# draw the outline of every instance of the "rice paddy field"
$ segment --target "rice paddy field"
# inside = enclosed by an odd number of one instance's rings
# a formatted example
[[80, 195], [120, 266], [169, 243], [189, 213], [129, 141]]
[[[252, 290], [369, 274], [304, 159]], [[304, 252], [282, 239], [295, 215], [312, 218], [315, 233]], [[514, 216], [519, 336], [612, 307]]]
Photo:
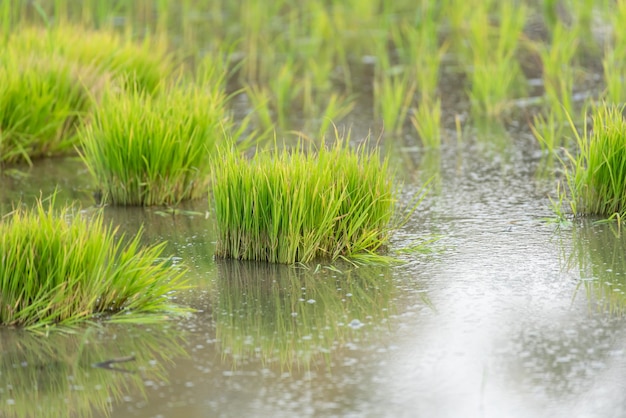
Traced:
[[[0, 417], [626, 417], [626, 237], [622, 236], [626, 204], [626, 83], [626, 1], [553, 0], [503, 1], [260, 0], [0, 1], [0, 229], [3, 233], [0, 300]], [[103, 298], [80, 293], [83, 276], [123, 271], [121, 261], [78, 238], [51, 239], [51, 226], [71, 231], [93, 238], [101, 229], [110, 234], [100, 240], [154, 256], [154, 262], [125, 257], [148, 271], [143, 280], [119, 277], [120, 292], [145, 286], [157, 295], [143, 316], [140, 297], [123, 309], [93, 313], [78, 302], [103, 303]], [[80, 263], [62, 264], [81, 250], [101, 267], [86, 271]], [[55, 306], [76, 307], [78, 316], [60, 321]], [[14, 227], [28, 207], [37, 207], [23, 230]], [[47, 292], [68, 299], [26, 304]], [[25, 247], [22, 232], [27, 229], [41, 246]], [[171, 289], [161, 267], [176, 267]], [[21, 255], [45, 261], [46, 274]], [[104, 279], [91, 280], [97, 289], [111, 287]], [[120, 299], [117, 288], [108, 290], [112, 301]]]

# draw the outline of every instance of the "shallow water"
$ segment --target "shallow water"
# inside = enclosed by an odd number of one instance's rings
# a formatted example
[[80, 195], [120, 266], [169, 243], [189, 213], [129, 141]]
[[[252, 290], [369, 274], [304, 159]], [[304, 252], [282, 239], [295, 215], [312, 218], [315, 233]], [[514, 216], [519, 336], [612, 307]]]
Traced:
[[[169, 251], [190, 267], [190, 276], [198, 288], [177, 298], [200, 311], [186, 319], [157, 326], [102, 326], [67, 335], [35, 336], [5, 329], [0, 336], [0, 403], [4, 416], [85, 416], [90, 409], [95, 416], [131, 417], [282, 416], [403, 417], [429, 416], [446, 417], [605, 417], [626, 415], [623, 375], [626, 364], [624, 319], [626, 275], [626, 243], [612, 226], [580, 222], [560, 227], [544, 220], [552, 216], [546, 192], [553, 190], [554, 179], [538, 177], [540, 163], [532, 147], [522, 139], [480, 136], [436, 154], [421, 155], [419, 149], [410, 146], [388, 150], [401, 170], [407, 201], [425, 179], [434, 176], [431, 193], [394, 242], [396, 249], [420, 237], [439, 236], [431, 254], [408, 254], [402, 266], [352, 268], [346, 265], [300, 268], [220, 261], [211, 258], [215, 240], [207, 201], [195, 201], [182, 207], [190, 212], [174, 216], [159, 208], [105, 208], [106, 217], [131, 233], [144, 224], [146, 242], [169, 240]], [[90, 184], [78, 159], [39, 162], [20, 179], [3, 178], [1, 202], [4, 213], [21, 196], [26, 203], [42, 189], [45, 196], [57, 187], [60, 198], [91, 205]], [[122, 371], [94, 368], [93, 363], [133, 356], [133, 361], [115, 364]]]

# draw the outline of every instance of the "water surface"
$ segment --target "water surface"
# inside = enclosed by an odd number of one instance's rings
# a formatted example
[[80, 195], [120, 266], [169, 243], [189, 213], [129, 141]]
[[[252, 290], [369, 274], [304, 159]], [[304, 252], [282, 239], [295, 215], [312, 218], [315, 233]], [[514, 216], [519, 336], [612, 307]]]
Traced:
[[[479, 136], [434, 155], [409, 146], [388, 149], [404, 180], [406, 201], [420, 189], [424, 178], [435, 177], [430, 195], [393, 242], [396, 249], [419, 237], [440, 236], [429, 254], [408, 254], [403, 265], [355, 268], [349, 265], [280, 266], [213, 260], [214, 236], [210, 205], [204, 200], [184, 204], [184, 214], [173, 215], [164, 208], [105, 208], [105, 217], [131, 233], [144, 224], [146, 242], [169, 241], [168, 251], [187, 265], [197, 289], [178, 296], [178, 300], [199, 310], [191, 317], [156, 327], [105, 326], [68, 335], [34, 336], [8, 329], [1, 335], [0, 400], [5, 416], [41, 416], [44, 405], [67, 408], [67, 415], [80, 416], [149, 417], [265, 416], [424, 417], [605, 417], [626, 415], [623, 375], [626, 364], [623, 311], [626, 280], [625, 242], [614, 226], [580, 222], [560, 227], [545, 220], [552, 217], [546, 193], [554, 187], [554, 179], [538, 177], [539, 157], [523, 139]], [[78, 159], [38, 162], [23, 178], [3, 178], [2, 207], [5, 213], [20, 196], [27, 201], [58, 188], [59, 196], [93, 206], [89, 183]], [[93, 368], [93, 363], [133, 355], [135, 360], [118, 365], [129, 372]], [[49, 371], [48, 383], [41, 381], [41, 370]]]

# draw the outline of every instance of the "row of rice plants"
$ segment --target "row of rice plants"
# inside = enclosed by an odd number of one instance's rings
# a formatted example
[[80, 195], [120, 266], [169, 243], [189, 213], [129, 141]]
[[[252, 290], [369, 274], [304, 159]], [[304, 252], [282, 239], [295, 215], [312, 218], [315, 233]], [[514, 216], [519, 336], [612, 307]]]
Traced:
[[[368, 57], [375, 57], [378, 63], [374, 78], [374, 110], [388, 133], [397, 134], [410, 119], [415, 119], [414, 126], [422, 126], [422, 141], [435, 146], [439, 143], [438, 132], [426, 134], [424, 126], [439, 126], [436, 90], [442, 44], [457, 54], [469, 76], [469, 96], [478, 114], [500, 115], [524, 89], [515, 55], [523, 26], [530, 15], [544, 8], [551, 13], [546, 17], [552, 36], [551, 47], [540, 47], [545, 74], [547, 96], [556, 98], [569, 109], [572, 77], [554, 77], [566, 66], [571, 68], [571, 62], [561, 45], [569, 45], [561, 35], [566, 32], [579, 39], [590, 25], [591, 10], [604, 9], [605, 5], [576, 4], [571, 13], [575, 16], [566, 31], [558, 28], [565, 27], [553, 1], [541, 8], [533, 4], [517, 6], [510, 2], [477, 2], [452, 0], [438, 5], [428, 1], [386, 3], [381, 6], [376, 1], [360, 2], [323, 2], [311, 0], [296, 5], [281, 1], [268, 5], [257, 0], [244, 0], [233, 2], [214, 2], [209, 8], [190, 2], [139, 2], [107, 8], [88, 1], [71, 12], [68, 0], [59, 0], [55, 8], [48, 7], [43, 14], [49, 18], [65, 12], [73, 19], [88, 23], [118, 21], [133, 33], [146, 34], [145, 27], [152, 27], [152, 31], [170, 31], [170, 39], [192, 54], [229, 45], [232, 63], [238, 66], [238, 78], [252, 102], [260, 128], [269, 132], [273, 129], [288, 130], [322, 112], [337, 122], [350, 111], [355, 93], [364, 94], [354, 86], [369, 82], [357, 78]], [[419, 92], [421, 96], [417, 104], [423, 110], [415, 113], [413, 92]], [[202, 25], [197, 20], [200, 15], [213, 25]], [[322, 124], [302, 126], [308, 132]], [[211, 44], [201, 45], [202, 39], [211, 39]], [[293, 123], [294, 112], [302, 118]], [[156, 16], [153, 22], [143, 16]], [[182, 38], [188, 40], [183, 44], [178, 41]], [[197, 32], [195, 39], [189, 31]], [[550, 107], [556, 103], [550, 98]]]
[[31, 159], [66, 152], [76, 144], [76, 129], [81, 118], [85, 116], [91, 105], [89, 93], [83, 86], [83, 80], [96, 77], [87, 69], [81, 69], [57, 57], [43, 58], [44, 57], [18, 55], [16, 51], [2, 53], [0, 68], [0, 163], [31, 162]]
[[[621, 64], [626, 56], [620, 46], [626, 38], [626, 31], [621, 23], [626, 14], [626, 3], [620, 2], [602, 11], [610, 27], [605, 46], [604, 57], [602, 61], [604, 80], [606, 88], [599, 103], [591, 103], [584, 108], [581, 117], [575, 117], [570, 94], [576, 76], [568, 63], [574, 59], [578, 44], [590, 48], [592, 13], [592, 2], [584, 1], [574, 7], [575, 17], [580, 24], [576, 26], [577, 35], [558, 22], [554, 25], [553, 42], [561, 46], [560, 51], [551, 53], [546, 61], [555, 65], [548, 69], [552, 82], [545, 86], [550, 99], [552, 120], [544, 125], [552, 126], [544, 137], [552, 136], [547, 149], [552, 153], [559, 146], [564, 145], [565, 129], [563, 125], [567, 122], [569, 130], [575, 140], [575, 146], [562, 163], [565, 173], [565, 186], [557, 192], [559, 196], [555, 210], [560, 217], [568, 211], [575, 216], [590, 216], [617, 220], [619, 225], [626, 214], [626, 142], [626, 122], [624, 118], [624, 103], [626, 95], [623, 83], [625, 75]], [[591, 124], [587, 125], [587, 118], [591, 119]], [[566, 203], [569, 207], [567, 211], [563, 207]], [[590, 6], [588, 11], [584, 5]]]
[[[207, 154], [211, 145], [224, 136], [225, 121], [220, 79], [212, 76], [212, 68], [198, 75], [205, 84], [165, 90], [170, 71], [168, 55], [146, 40], [141, 48], [114, 35], [75, 28], [47, 30], [28, 29], [11, 35], [1, 56], [0, 89], [2, 107], [0, 152], [5, 163], [61, 153], [81, 144], [83, 157], [102, 188], [104, 201], [120, 204], [149, 204], [174, 202], [206, 193], [208, 178]], [[88, 220], [69, 206], [55, 213], [53, 198], [47, 208], [41, 200], [33, 210], [18, 208], [0, 222], [0, 251], [3, 261], [0, 271], [0, 324], [38, 328], [59, 324], [68, 325], [102, 316], [110, 320], [143, 321], [186, 311], [170, 304], [168, 293], [185, 288], [182, 271], [172, 268], [162, 254], [165, 243], [146, 247], [140, 245], [141, 232], [127, 240], [113, 228], [104, 225], [102, 214]]]

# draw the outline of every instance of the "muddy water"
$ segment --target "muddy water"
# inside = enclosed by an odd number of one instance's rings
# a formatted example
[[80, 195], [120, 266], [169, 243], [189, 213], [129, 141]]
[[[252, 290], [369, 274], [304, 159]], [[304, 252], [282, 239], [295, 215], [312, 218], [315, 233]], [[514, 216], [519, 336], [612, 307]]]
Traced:
[[[186, 319], [161, 325], [89, 327], [68, 335], [35, 336], [5, 329], [0, 335], [0, 410], [3, 416], [87, 416], [138, 417], [340, 416], [345, 417], [609, 417], [626, 415], [623, 375], [626, 368], [626, 325], [621, 315], [626, 305], [626, 242], [612, 226], [580, 222], [559, 227], [544, 220], [552, 215], [546, 193], [554, 189], [554, 178], [538, 176], [540, 161], [528, 139], [492, 134], [470, 135], [460, 146], [447, 144], [441, 154], [424, 154], [407, 139], [388, 151], [401, 171], [407, 201], [427, 177], [433, 177], [431, 193], [393, 243], [398, 249], [418, 237], [440, 236], [430, 254], [406, 254], [404, 265], [388, 267], [312, 266], [298, 268], [212, 260], [214, 240], [209, 204], [202, 200], [183, 205], [184, 212], [175, 216], [161, 208], [105, 209], [106, 217], [130, 233], [145, 225], [145, 242], [169, 241], [168, 251], [188, 266], [196, 289], [177, 298], [199, 311]], [[50, 160], [2, 179], [0, 202], [5, 213], [20, 196], [26, 203], [42, 190], [44, 195], [57, 188], [61, 199], [80, 201], [86, 208], [92, 204], [90, 182], [79, 160]], [[122, 359], [108, 371], [93, 364]]]

